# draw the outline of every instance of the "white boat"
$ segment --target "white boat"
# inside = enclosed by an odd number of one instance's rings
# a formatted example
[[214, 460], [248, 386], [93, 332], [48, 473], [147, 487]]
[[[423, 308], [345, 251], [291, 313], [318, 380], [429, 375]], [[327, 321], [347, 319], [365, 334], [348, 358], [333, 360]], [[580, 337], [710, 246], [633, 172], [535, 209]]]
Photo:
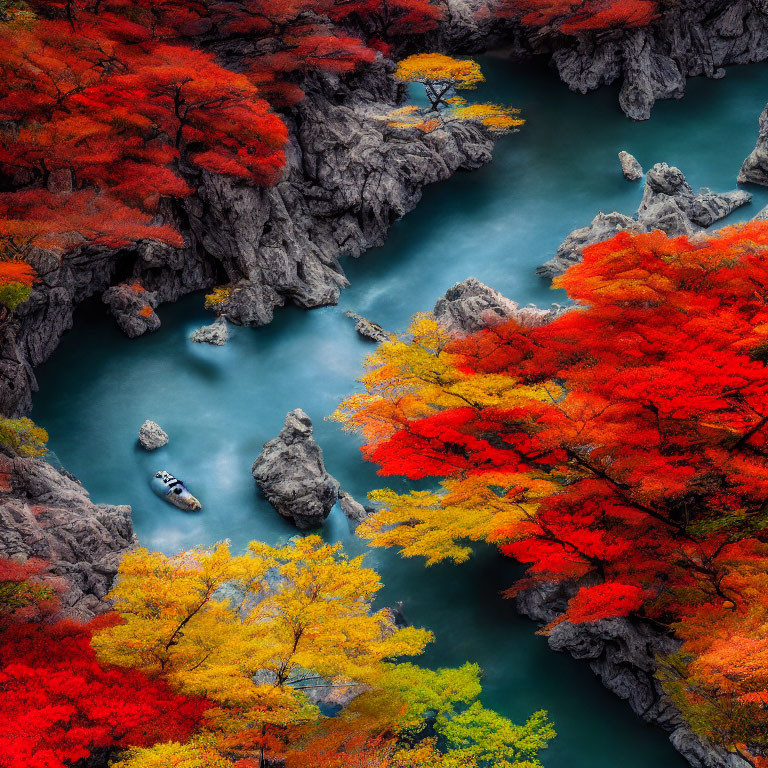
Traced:
[[150, 481], [150, 485], [153, 491], [159, 496], [180, 509], [187, 511], [197, 511], [202, 509], [202, 506], [198, 499], [191, 494], [181, 481], [166, 471], [163, 470], [156, 473]]

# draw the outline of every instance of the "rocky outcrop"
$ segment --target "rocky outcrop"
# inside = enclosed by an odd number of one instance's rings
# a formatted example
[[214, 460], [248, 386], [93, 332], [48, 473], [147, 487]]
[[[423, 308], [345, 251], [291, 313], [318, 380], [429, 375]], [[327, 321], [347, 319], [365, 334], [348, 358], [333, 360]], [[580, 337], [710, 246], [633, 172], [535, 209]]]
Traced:
[[107, 305], [118, 326], [128, 337], [133, 338], [158, 329], [162, 323], [154, 310], [158, 305], [160, 301], [158, 293], [148, 291], [137, 281], [126, 283], [122, 283], [112, 287], [105, 291], [102, 298]]
[[[670, 741], [694, 768], [748, 768], [748, 764], [739, 757], [703, 741], [692, 732], [655, 677], [657, 656], [665, 656], [679, 649], [678, 640], [649, 626], [623, 618], [613, 618], [590, 623], [576, 624], [561, 621], [551, 629], [547, 641], [553, 650], [570, 653], [574, 658], [585, 660], [604, 685], [628, 704], [636, 714], [648, 722], [659, 726], [669, 733]], [[520, 593], [516, 599], [517, 610], [538, 622], [550, 623], [564, 612], [568, 601], [575, 591], [571, 583], [546, 583]]]
[[621, 151], [618, 156], [624, 178], [629, 181], [636, 181], [641, 179], [643, 175], [643, 168], [637, 159], [631, 154], [625, 151]]
[[524, 326], [535, 327], [546, 324], [563, 311], [557, 304], [547, 311], [532, 304], [522, 308], [515, 302], [471, 276], [465, 281], [455, 284], [435, 303], [434, 314], [437, 320], [448, 330], [453, 333], [472, 333], [513, 319]]
[[382, 245], [391, 224], [416, 206], [424, 186], [447, 178], [458, 170], [476, 168], [491, 160], [492, 141], [484, 128], [474, 123], [448, 122], [428, 133], [415, 128], [394, 128], [385, 117], [398, 99], [398, 91], [381, 62], [351, 83], [332, 77], [316, 78], [311, 97], [303, 101], [290, 121], [291, 137], [284, 180], [271, 189], [255, 188], [221, 176], [201, 175], [198, 193], [185, 207], [193, 241], [223, 267], [234, 291], [221, 308], [232, 322], [258, 325], [270, 322], [274, 308], [289, 301], [305, 309], [335, 303], [347, 281], [337, 259], [343, 255], [357, 257], [370, 247]]
[[648, 119], [656, 100], [683, 97], [687, 78], [701, 76], [716, 78], [725, 76], [727, 66], [762, 61], [768, 58], [768, 7], [763, 0], [681, 0], [662, 4], [660, 17], [644, 27], [582, 32], [564, 35], [548, 25], [542, 28], [521, 26], [512, 15], [505, 19], [482, 12], [488, 0], [440, 0], [445, 9], [445, 19], [429, 48], [474, 54], [484, 50], [500, 51], [517, 61], [539, 56], [550, 59], [562, 79], [572, 90], [583, 93], [614, 83], [620, 83], [619, 102], [625, 113], [636, 121]]
[[381, 326], [354, 312], [348, 311], [344, 314], [355, 322], [355, 328], [359, 335], [366, 339], [379, 343], [390, 340], [391, 336]]
[[371, 510], [365, 507], [344, 490], [340, 490], [339, 495], [339, 504], [342, 511], [349, 520], [359, 523], [366, 519], [371, 514]]
[[571, 266], [581, 261], [584, 247], [609, 239], [621, 231], [649, 232], [658, 229], [670, 236], [691, 235], [727, 216], [739, 207], [751, 202], [751, 195], [743, 190], [736, 190], [725, 193], [716, 193], [706, 188], [697, 193], [693, 191], [681, 170], [661, 162], [647, 172], [643, 199], [635, 216], [631, 217], [616, 212], [598, 214], [589, 226], [575, 230], [569, 235], [559, 248], [554, 258], [539, 267], [536, 272], [542, 276], [551, 278], [562, 274]]
[[252, 473], [265, 497], [280, 515], [303, 530], [321, 526], [339, 497], [339, 483], [326, 471], [321, 447], [314, 441], [312, 422], [304, 410], [296, 409], [287, 414], [283, 428], [277, 437], [265, 444], [261, 453], [252, 466]]
[[70, 586], [62, 597], [62, 616], [85, 621], [109, 609], [105, 597], [117, 572], [120, 559], [125, 552], [135, 545], [130, 507], [94, 504], [85, 489], [71, 476], [40, 459], [0, 456], [0, 557], [24, 561], [30, 558], [40, 558], [50, 563], [52, 573], [63, 577]]
[[629, 117], [639, 120], [648, 119], [656, 99], [682, 98], [685, 91], [686, 78], [696, 76], [723, 77], [727, 65], [760, 61], [768, 58], [768, 16], [765, 8], [750, 0], [682, 0], [663, 10], [661, 18], [647, 27], [581, 35], [569, 41], [562, 41], [562, 47], [555, 51], [552, 59], [561, 77], [572, 89], [583, 93], [605, 84], [622, 81], [619, 99], [621, 107]]
[[[241, 181], [203, 173], [190, 180], [200, 191], [174, 207], [165, 206], [157, 223], [173, 224], [185, 239], [183, 249], [148, 240], [118, 251], [95, 245], [77, 249], [64, 257], [44, 251], [35, 252], [32, 263], [40, 277], [31, 298], [17, 309], [15, 321], [6, 325], [0, 336], [0, 411], [14, 416], [28, 411], [36, 384], [32, 369], [47, 359], [70, 326], [76, 306], [91, 296], [103, 294], [121, 327], [132, 336], [153, 329], [159, 322], [153, 307], [224, 280], [234, 285], [233, 295], [222, 310], [233, 323], [258, 325], [270, 322], [274, 308], [290, 302], [306, 308], [335, 303], [347, 281], [337, 259], [343, 255], [359, 256], [370, 247], [382, 245], [391, 224], [418, 204], [423, 186], [449, 177], [458, 170], [476, 168], [490, 161], [493, 143], [486, 129], [477, 123], [452, 121], [427, 134], [415, 128], [393, 128], [385, 117], [400, 101], [403, 90], [391, 77], [391, 66], [381, 58], [355, 76], [317, 75], [302, 85], [308, 96], [286, 117], [292, 135], [283, 179], [270, 189], [249, 186]], [[147, 293], [139, 295], [130, 286], [139, 283]]]
[[768, 185], [768, 105], [759, 117], [759, 132], [755, 150], [745, 159], [738, 177], [738, 183], [753, 183], [761, 185]]
[[211, 324], [202, 327], [194, 331], [190, 334], [190, 338], [193, 342], [200, 343], [205, 343], [216, 346], [222, 346], [227, 343], [230, 334], [227, 322], [225, 316], [220, 316]]
[[140, 428], [138, 436], [138, 442], [141, 447], [148, 451], [153, 451], [167, 444], [169, 440], [168, 434], [155, 422], [147, 419]]

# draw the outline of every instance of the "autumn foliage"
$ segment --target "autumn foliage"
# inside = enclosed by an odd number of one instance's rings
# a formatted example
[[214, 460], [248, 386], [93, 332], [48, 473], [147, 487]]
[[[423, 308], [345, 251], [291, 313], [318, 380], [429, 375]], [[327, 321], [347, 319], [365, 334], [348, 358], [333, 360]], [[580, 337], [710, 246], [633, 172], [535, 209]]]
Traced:
[[655, 0], [490, 0], [481, 13], [519, 19], [523, 25], [535, 27], [550, 27], [561, 33], [574, 35], [584, 32], [647, 26], [660, 15], [660, 4]]
[[485, 80], [478, 63], [471, 59], [460, 60], [437, 52], [411, 55], [399, 62], [395, 75], [397, 80], [422, 84], [431, 108], [425, 113], [414, 105], [407, 105], [391, 112], [388, 116], [389, 125], [396, 128], [416, 128], [428, 133], [450, 120], [469, 120], [481, 123], [496, 134], [503, 134], [525, 123], [519, 116], [519, 109], [486, 103], [468, 105], [466, 99], [458, 95], [459, 90], [473, 90]]
[[384, 4], [357, 0], [219, 0], [185, 3], [169, 0], [34, 0], [26, 4], [9, 2], [0, 25], [0, 174], [4, 178], [0, 198], [0, 242], [26, 256], [32, 246], [66, 250], [87, 241], [117, 247], [145, 237], [181, 245], [164, 202], [192, 194], [201, 171], [221, 173], [251, 184], [270, 185], [280, 177], [288, 129], [276, 110], [301, 100], [300, 80], [312, 71], [346, 73], [372, 60], [385, 41], [422, 32], [434, 26], [441, 14], [428, 0], [388, 0]]
[[416, 318], [409, 337], [384, 343], [369, 359], [365, 393], [349, 397], [335, 416], [365, 436], [364, 456], [380, 465], [382, 474], [439, 480], [439, 490], [401, 494], [380, 490], [371, 495], [383, 508], [362, 526], [374, 544], [400, 547], [405, 555], [460, 561], [470, 556], [472, 541], [488, 540], [528, 566], [528, 579], [517, 588], [542, 580], [569, 579], [580, 587], [563, 617], [575, 623], [625, 615], [673, 626], [684, 642], [682, 656], [669, 666], [666, 683], [686, 703], [692, 723], [708, 722], [707, 737], [760, 761], [766, 740], [767, 667], [761, 666], [766, 594], [762, 587], [768, 572], [768, 408], [768, 226], [756, 223], [723, 230], [713, 237], [668, 239], [663, 233], [623, 234], [585, 250], [584, 261], [557, 280], [578, 306], [551, 323], [535, 329], [507, 323], [464, 338], [452, 338], [429, 315]]
[[53, 613], [60, 608], [59, 597], [68, 586], [65, 581], [49, 574], [45, 563], [37, 560], [22, 562], [0, 559], [0, 749], [0, 765], [4, 768], [65, 768], [97, 751], [132, 745], [148, 746], [166, 739], [186, 739], [197, 727], [209, 704], [201, 699], [191, 699], [175, 693], [164, 682], [148, 680], [142, 673], [99, 664], [90, 643], [93, 630], [115, 619], [101, 619], [89, 626], [66, 620], [52, 621]]
[[[222, 768], [253, 768], [284, 761], [290, 768], [351, 766], [387, 768], [441, 765], [479, 768], [488, 764], [486, 755], [504, 766], [523, 754], [531, 768], [539, 766], [537, 755], [555, 734], [544, 712], [535, 713], [524, 725], [517, 725], [478, 704], [480, 669], [469, 663], [459, 668], [429, 671], [402, 660], [420, 653], [432, 635], [423, 629], [397, 627], [389, 610], [374, 610], [371, 603], [381, 584], [377, 573], [362, 566], [362, 558], [347, 559], [338, 545], [329, 545], [313, 535], [279, 548], [253, 541], [245, 555], [233, 556], [226, 545], [170, 556], [139, 550], [126, 556], [112, 597], [123, 621], [101, 629], [92, 640], [101, 662], [135, 668], [189, 695], [206, 695], [215, 705], [207, 714], [205, 730], [187, 744], [165, 744], [129, 750], [120, 768], [156, 768], [170, 764]], [[428, 716], [437, 718], [436, 729], [448, 742], [442, 749], [419, 738]], [[326, 717], [309, 694], [330, 693], [341, 709], [335, 717]], [[481, 736], [487, 744], [484, 751], [476, 745]]]

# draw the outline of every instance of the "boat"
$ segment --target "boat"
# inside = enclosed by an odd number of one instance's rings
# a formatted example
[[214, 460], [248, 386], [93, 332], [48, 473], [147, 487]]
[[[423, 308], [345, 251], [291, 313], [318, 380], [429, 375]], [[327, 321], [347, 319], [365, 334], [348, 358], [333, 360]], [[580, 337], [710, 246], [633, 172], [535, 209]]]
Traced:
[[197, 511], [202, 509], [202, 506], [198, 499], [191, 494], [181, 481], [166, 471], [162, 470], [157, 472], [150, 481], [150, 485], [153, 491], [159, 496], [180, 509], [187, 511]]

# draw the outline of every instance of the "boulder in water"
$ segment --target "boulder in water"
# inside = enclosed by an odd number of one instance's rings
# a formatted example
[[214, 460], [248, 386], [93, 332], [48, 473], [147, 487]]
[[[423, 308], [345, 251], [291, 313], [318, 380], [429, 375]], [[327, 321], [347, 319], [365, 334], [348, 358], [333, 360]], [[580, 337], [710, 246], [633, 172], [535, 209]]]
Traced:
[[260, 488], [270, 503], [280, 515], [302, 529], [311, 529], [322, 525], [339, 497], [339, 483], [326, 471], [321, 448], [314, 440], [312, 422], [304, 410], [296, 409], [287, 414], [283, 428], [278, 436], [265, 444], [261, 453], [252, 466], [252, 473]]
[[226, 319], [223, 315], [215, 320], [212, 324], [202, 327], [194, 331], [190, 335], [190, 339], [195, 342], [221, 346], [225, 345], [229, 338], [229, 330]]
[[344, 314], [355, 322], [355, 327], [357, 331], [362, 337], [378, 343], [388, 341], [391, 337], [381, 326], [354, 312], [348, 311]]
[[561, 312], [561, 308], [554, 305], [548, 310], [531, 305], [523, 307], [471, 276], [465, 281], [455, 284], [435, 303], [434, 314], [439, 323], [452, 333], [472, 333], [513, 319], [526, 327], [537, 327], [551, 321]]
[[354, 522], [362, 522], [369, 516], [370, 510], [366, 508], [345, 491], [341, 490], [339, 493], [339, 503], [342, 510], [346, 517]]
[[155, 422], [147, 419], [140, 428], [138, 437], [138, 441], [141, 447], [148, 451], [153, 451], [167, 444], [169, 440], [169, 435]]
[[137, 281], [118, 284], [103, 292], [102, 299], [108, 307], [119, 328], [128, 336], [132, 338], [157, 330], [161, 324], [160, 319], [154, 310], [158, 305], [160, 300], [157, 293], [148, 291]]
[[625, 179], [629, 181], [636, 181], [642, 178], [643, 174], [643, 168], [637, 159], [631, 154], [625, 151], [621, 151], [618, 156], [620, 161], [622, 172]]

